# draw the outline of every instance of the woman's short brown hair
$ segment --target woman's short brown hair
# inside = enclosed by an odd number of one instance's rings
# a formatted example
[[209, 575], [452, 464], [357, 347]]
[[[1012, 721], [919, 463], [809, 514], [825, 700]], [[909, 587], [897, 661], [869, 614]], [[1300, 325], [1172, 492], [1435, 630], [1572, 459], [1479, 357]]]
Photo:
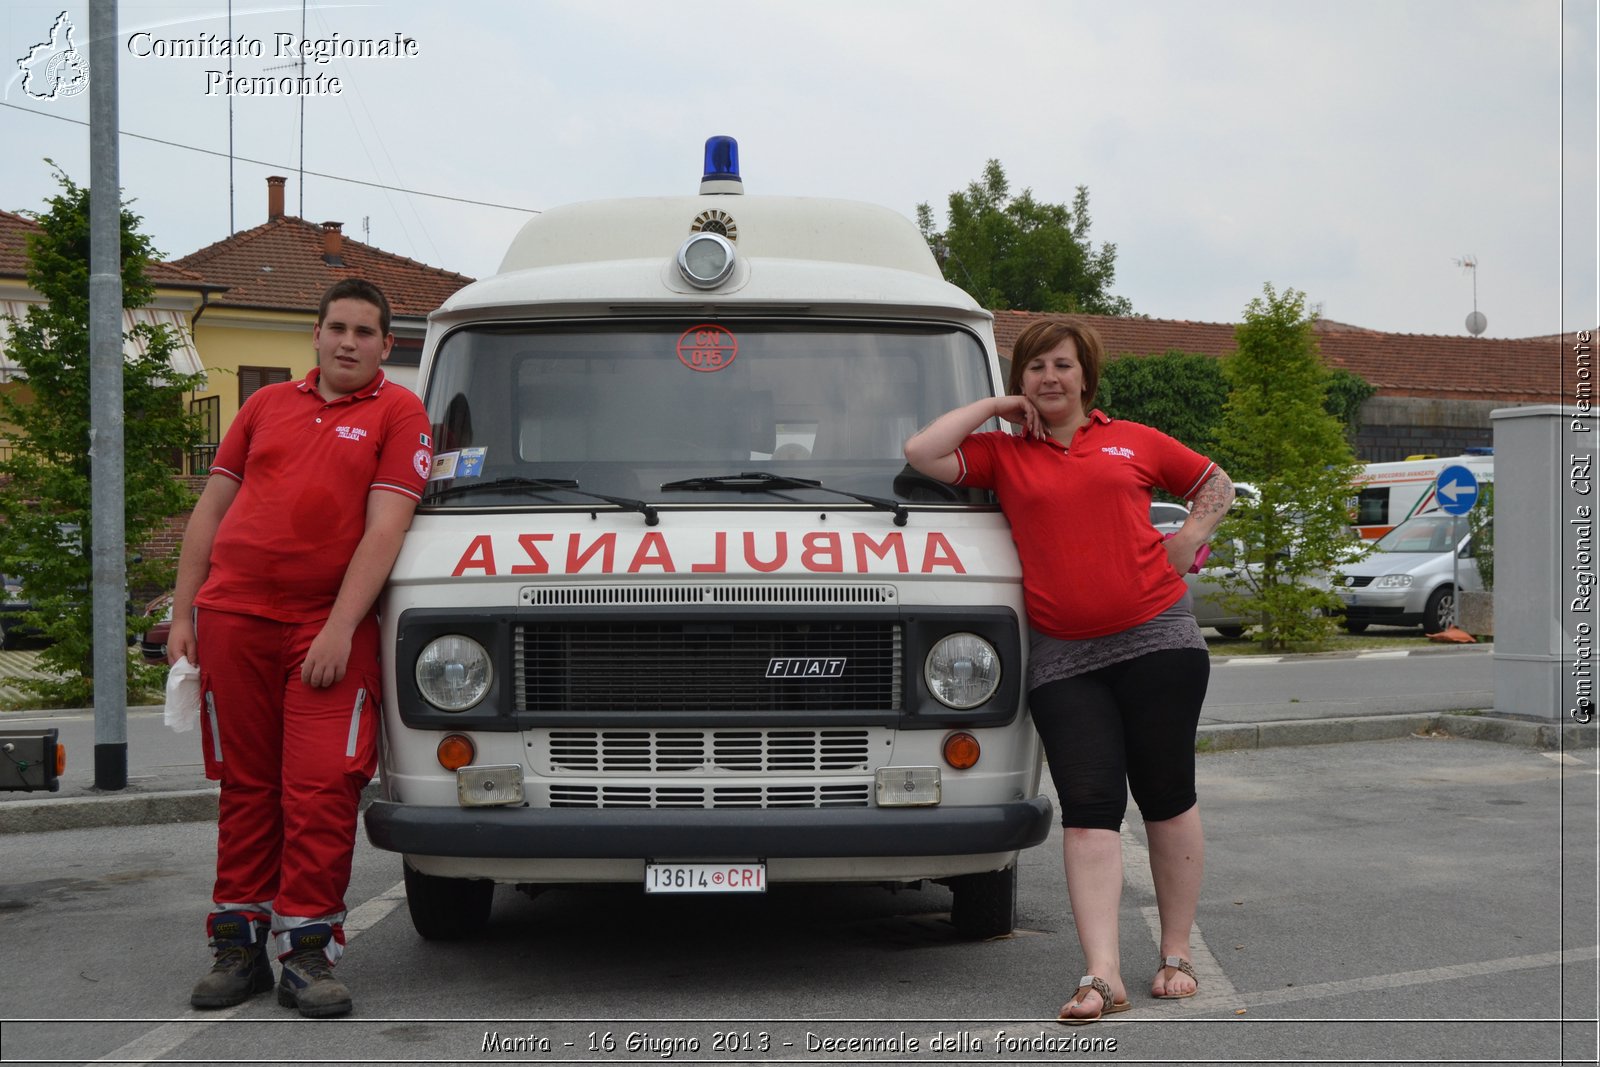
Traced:
[[1051, 319], [1036, 322], [1025, 329], [1013, 344], [1007, 391], [1011, 394], [1021, 394], [1023, 373], [1028, 363], [1069, 339], [1074, 341], [1082, 371], [1083, 383], [1082, 403], [1085, 413], [1092, 409], [1097, 390], [1103, 356], [1101, 343], [1094, 329], [1063, 320]]

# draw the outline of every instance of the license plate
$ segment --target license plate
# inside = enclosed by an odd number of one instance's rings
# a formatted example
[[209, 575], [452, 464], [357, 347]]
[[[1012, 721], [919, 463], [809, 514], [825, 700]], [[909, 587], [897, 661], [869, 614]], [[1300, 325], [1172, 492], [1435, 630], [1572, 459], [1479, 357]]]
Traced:
[[645, 870], [644, 887], [646, 893], [761, 893], [766, 891], [765, 863], [648, 863]]

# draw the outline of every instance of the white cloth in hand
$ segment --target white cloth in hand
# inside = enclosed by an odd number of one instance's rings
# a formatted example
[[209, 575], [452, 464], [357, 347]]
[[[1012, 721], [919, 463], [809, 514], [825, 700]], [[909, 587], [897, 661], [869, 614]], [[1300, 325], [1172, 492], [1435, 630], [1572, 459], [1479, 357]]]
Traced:
[[197, 667], [189, 663], [186, 657], [181, 658], [170, 667], [167, 681], [164, 715], [164, 722], [175, 731], [184, 732], [195, 728], [199, 720], [201, 691], [200, 686], [200, 673]]

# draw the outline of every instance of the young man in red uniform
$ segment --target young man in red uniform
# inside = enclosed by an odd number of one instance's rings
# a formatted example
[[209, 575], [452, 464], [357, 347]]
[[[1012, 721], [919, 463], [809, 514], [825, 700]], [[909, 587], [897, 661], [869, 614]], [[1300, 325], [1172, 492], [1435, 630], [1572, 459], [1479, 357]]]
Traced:
[[185, 534], [174, 599], [168, 659], [186, 657], [201, 670], [202, 736], [207, 775], [221, 782], [215, 906], [206, 923], [215, 962], [190, 996], [194, 1008], [229, 1007], [273, 986], [267, 945], [282, 964], [279, 1002], [312, 1017], [344, 1015], [353, 1007], [348, 989], [330, 972], [343, 948], [344, 895], [350, 878], [359, 796], [377, 767], [379, 647], [375, 602], [396, 558], [429, 471], [432, 456], [429, 421], [417, 396], [387, 381], [380, 368], [393, 346], [388, 302], [376, 285], [347, 278], [324, 293], [313, 335], [317, 363], [304, 380], [265, 387], [250, 396], [223, 441]]

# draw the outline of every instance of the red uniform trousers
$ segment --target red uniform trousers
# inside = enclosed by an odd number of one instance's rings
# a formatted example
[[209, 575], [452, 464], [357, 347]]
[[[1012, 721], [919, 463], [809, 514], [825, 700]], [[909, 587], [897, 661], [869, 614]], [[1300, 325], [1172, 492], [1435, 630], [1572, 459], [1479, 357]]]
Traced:
[[379, 634], [376, 616], [369, 616], [355, 631], [346, 676], [332, 687], [315, 689], [301, 682], [301, 663], [324, 622], [293, 624], [202, 608], [197, 610], [196, 637], [202, 688], [202, 738], [207, 776], [221, 782], [215, 903], [256, 910], [270, 905], [275, 931], [316, 921], [331, 922], [341, 934], [345, 893], [350, 879], [360, 795], [376, 770], [379, 714]]

